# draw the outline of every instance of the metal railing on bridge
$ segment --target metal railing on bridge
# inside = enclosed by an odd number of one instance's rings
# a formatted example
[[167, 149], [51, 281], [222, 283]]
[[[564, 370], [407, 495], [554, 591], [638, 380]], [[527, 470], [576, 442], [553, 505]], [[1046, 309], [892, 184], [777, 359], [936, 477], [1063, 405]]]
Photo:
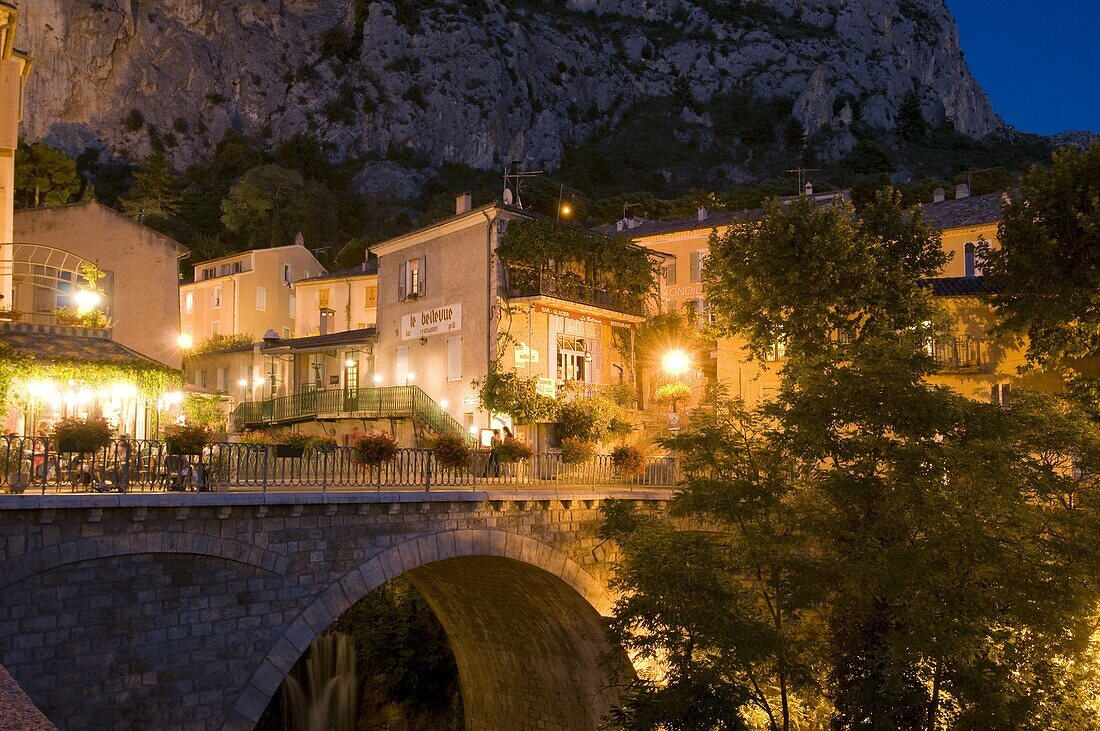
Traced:
[[88, 453], [59, 451], [54, 440], [40, 437], [0, 436], [0, 492], [23, 493], [214, 491], [316, 491], [413, 490], [438, 491], [489, 489], [498, 487], [548, 489], [563, 487], [673, 488], [683, 479], [679, 458], [670, 456], [648, 457], [638, 474], [621, 474], [609, 455], [601, 455], [581, 463], [567, 464], [557, 452], [536, 453], [528, 460], [504, 463], [487, 451], [473, 451], [467, 465], [457, 469], [442, 466], [428, 449], [400, 449], [395, 459], [373, 466], [357, 462], [350, 447], [296, 450], [286, 457], [277, 445], [259, 445], [223, 442], [210, 445], [200, 454], [172, 454], [163, 442], [142, 440], [116, 440], [104, 448]]

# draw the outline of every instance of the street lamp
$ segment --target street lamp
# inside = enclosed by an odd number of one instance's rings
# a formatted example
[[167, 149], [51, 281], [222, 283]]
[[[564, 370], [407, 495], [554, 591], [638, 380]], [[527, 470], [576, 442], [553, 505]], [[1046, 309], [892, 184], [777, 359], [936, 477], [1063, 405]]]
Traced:
[[177, 338], [177, 345], [183, 350], [190, 350], [193, 346], [193, 337], [187, 333], [181, 333]]
[[405, 385], [408, 386], [410, 382], [415, 381], [415, 374], [411, 372], [407, 372], [405, 378]]
[[691, 363], [691, 359], [688, 353], [681, 349], [674, 349], [665, 353], [662, 359], [662, 367], [665, 372], [671, 376], [681, 376], [689, 370]]

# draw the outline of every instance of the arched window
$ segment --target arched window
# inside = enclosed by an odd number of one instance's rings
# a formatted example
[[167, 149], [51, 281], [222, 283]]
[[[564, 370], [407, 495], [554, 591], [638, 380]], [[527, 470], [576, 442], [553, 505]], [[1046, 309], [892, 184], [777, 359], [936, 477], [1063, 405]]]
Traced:
[[972, 278], [976, 276], [975, 244], [971, 243], [966, 243], [964, 246], [964, 261], [965, 277]]

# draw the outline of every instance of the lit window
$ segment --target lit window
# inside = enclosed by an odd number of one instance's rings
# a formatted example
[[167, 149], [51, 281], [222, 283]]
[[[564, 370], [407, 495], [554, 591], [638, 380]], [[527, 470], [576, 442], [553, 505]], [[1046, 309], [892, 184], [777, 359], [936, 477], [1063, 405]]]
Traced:
[[404, 300], [410, 298], [418, 298], [424, 296], [426, 292], [426, 257], [422, 256], [415, 259], [411, 259], [401, 263], [398, 280], [398, 300]]

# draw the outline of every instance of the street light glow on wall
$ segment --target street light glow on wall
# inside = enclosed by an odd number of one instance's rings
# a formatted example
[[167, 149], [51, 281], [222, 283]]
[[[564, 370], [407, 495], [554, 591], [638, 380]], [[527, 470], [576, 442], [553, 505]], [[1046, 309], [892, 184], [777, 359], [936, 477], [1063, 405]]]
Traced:
[[74, 295], [73, 300], [79, 312], [84, 313], [88, 312], [96, 308], [102, 299], [99, 293], [92, 290], [83, 289], [77, 291]]
[[678, 376], [684, 374], [689, 370], [691, 363], [691, 359], [687, 352], [681, 349], [674, 349], [665, 353], [662, 359], [662, 367], [665, 372], [672, 376]]
[[374, 374], [373, 377], [373, 381], [375, 384], [379, 384], [382, 382], [382, 378], [381, 374]]
[[187, 333], [181, 333], [177, 338], [177, 344], [182, 350], [187, 350], [193, 347], [193, 339], [191, 335]]

